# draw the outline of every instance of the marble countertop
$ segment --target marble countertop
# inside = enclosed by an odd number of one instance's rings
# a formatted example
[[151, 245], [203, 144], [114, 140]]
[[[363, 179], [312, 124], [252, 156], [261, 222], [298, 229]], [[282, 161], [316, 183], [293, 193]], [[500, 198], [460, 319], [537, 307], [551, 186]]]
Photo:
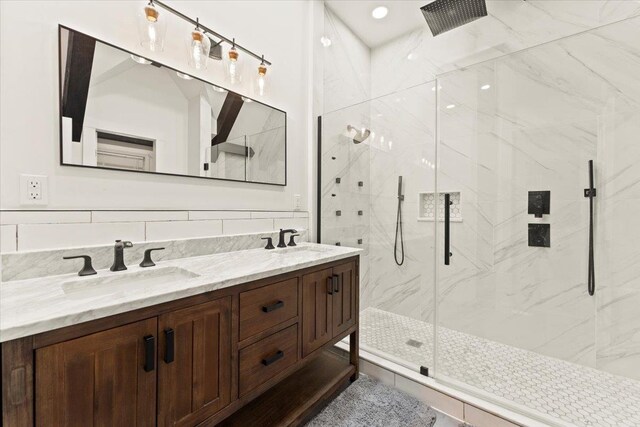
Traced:
[[301, 243], [297, 247], [273, 250], [255, 249], [158, 262], [155, 267], [145, 268], [130, 265], [128, 271], [116, 272], [101, 269], [97, 275], [80, 277], [75, 274], [69, 274], [0, 283], [0, 342], [11, 340], [174, 300], [224, 288], [357, 255], [361, 249], [305, 243]]

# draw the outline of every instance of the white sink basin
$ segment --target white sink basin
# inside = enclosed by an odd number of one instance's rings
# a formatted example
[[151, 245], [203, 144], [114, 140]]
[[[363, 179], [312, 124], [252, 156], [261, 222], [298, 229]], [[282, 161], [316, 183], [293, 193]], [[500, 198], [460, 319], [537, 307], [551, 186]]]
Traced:
[[319, 253], [323, 253], [331, 250], [331, 248], [327, 248], [322, 246], [298, 246], [294, 247], [282, 248], [277, 248], [271, 252], [282, 255], [294, 253], [304, 252]]
[[152, 267], [148, 269], [134, 272], [115, 272], [102, 276], [95, 276], [88, 278], [82, 278], [69, 281], [62, 284], [63, 292], [71, 297], [75, 296], [82, 297], [86, 297], [90, 294], [95, 294], [99, 295], [116, 293], [120, 293], [130, 290], [148, 290], [157, 287], [198, 277], [199, 275], [190, 271], [176, 267], [162, 267], [158, 268]]

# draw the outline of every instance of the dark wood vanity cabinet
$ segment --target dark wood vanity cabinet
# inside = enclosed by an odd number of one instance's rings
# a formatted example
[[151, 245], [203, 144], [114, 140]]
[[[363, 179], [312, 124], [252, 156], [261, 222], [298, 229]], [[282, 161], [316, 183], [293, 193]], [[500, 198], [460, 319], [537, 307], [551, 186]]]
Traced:
[[[76, 325], [2, 343], [2, 417], [4, 426], [243, 426], [301, 425], [358, 375], [358, 257], [352, 257], [321, 265]], [[349, 360], [328, 351], [333, 344], [349, 334], [351, 339]]]
[[310, 354], [333, 338], [343, 333], [356, 324], [358, 291], [356, 275], [356, 262], [348, 262], [335, 267], [314, 272], [304, 275], [302, 280], [303, 294], [303, 356]]
[[231, 399], [231, 296], [164, 314], [159, 317], [158, 328], [160, 339], [158, 362], [158, 426], [190, 426], [206, 419], [228, 405]]
[[[35, 425], [40, 426], [156, 426], [156, 377], [155, 366], [148, 365], [149, 360], [155, 361], [157, 320], [153, 318], [40, 348], [35, 351]], [[18, 425], [7, 421], [6, 426]]]

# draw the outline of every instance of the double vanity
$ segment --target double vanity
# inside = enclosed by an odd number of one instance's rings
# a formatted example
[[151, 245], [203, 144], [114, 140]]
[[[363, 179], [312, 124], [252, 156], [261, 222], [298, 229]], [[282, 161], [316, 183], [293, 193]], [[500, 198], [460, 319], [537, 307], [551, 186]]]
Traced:
[[[103, 271], [84, 277], [70, 274], [2, 282], [0, 310], [0, 339], [2, 343], [2, 385], [3, 421], [6, 426], [111, 425], [131, 426], [300, 425], [358, 376], [358, 326], [359, 258], [357, 249], [303, 243], [297, 246], [272, 250], [254, 249], [162, 261], [151, 267], [129, 266], [127, 271]], [[335, 343], [350, 335], [350, 357], [330, 352]]]

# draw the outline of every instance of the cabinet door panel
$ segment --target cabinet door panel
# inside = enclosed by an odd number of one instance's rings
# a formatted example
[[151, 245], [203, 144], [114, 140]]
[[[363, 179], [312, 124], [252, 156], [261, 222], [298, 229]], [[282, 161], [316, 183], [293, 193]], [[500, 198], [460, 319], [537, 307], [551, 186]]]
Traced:
[[144, 337], [157, 334], [157, 321], [153, 318], [46, 347], [36, 350], [36, 426], [110, 426], [117, 425], [140, 426], [154, 426], [156, 418], [156, 370], [147, 372], [143, 369], [145, 356]]
[[355, 262], [348, 263], [333, 268], [333, 275], [337, 277], [337, 290], [333, 295], [333, 336], [341, 334], [355, 324], [357, 314], [356, 311], [356, 303], [357, 293]]
[[302, 285], [303, 291], [303, 331], [302, 335], [303, 341], [303, 357], [309, 354], [327, 342], [332, 338], [332, 288], [331, 282], [332, 268], [319, 271], [303, 275]]
[[[194, 425], [212, 415], [231, 402], [231, 324], [230, 320], [231, 296], [221, 299], [169, 313], [160, 317], [159, 330], [161, 341], [160, 346], [158, 378], [159, 383], [158, 410], [158, 426]], [[166, 332], [173, 329], [174, 350], [173, 361], [165, 361], [169, 345]]]

